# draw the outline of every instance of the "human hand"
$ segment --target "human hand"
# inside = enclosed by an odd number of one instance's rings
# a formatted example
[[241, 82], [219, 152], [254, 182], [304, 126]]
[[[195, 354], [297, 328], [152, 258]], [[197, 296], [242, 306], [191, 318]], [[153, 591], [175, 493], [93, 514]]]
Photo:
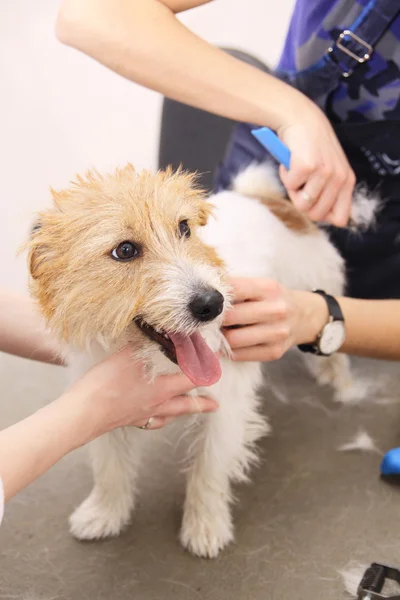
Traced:
[[128, 346], [95, 366], [74, 384], [66, 393], [76, 406], [77, 414], [82, 415], [83, 439], [78, 439], [77, 446], [81, 445], [108, 431], [120, 427], [132, 425], [139, 427], [146, 424], [152, 416], [151, 429], [161, 428], [168, 422], [181, 415], [216, 411], [219, 407], [215, 400], [207, 397], [192, 397], [185, 395], [196, 387], [184, 374], [162, 375], [149, 383], [142, 365], [135, 362], [132, 357], [132, 348]]
[[[303, 343], [313, 342], [328, 320], [328, 311], [325, 301], [318, 295], [311, 292], [293, 291], [282, 286], [275, 281], [264, 279], [252, 279], [234, 279], [230, 281], [233, 291], [235, 303], [232, 309], [226, 313], [224, 323], [224, 332], [227, 340], [233, 352], [233, 361], [248, 361], [265, 362], [280, 359], [290, 347]], [[233, 326], [240, 328], [228, 329]]]
[[277, 132], [282, 141], [288, 146], [291, 152], [290, 172], [286, 170], [284, 166], [280, 166], [280, 177], [292, 201], [297, 208], [308, 215], [314, 221], [324, 221], [340, 227], [346, 226], [349, 220], [351, 208], [352, 196], [356, 180], [342, 148], [330, 123], [321, 110], [304, 96], [295, 91], [293, 111], [288, 111], [281, 119], [281, 125]]

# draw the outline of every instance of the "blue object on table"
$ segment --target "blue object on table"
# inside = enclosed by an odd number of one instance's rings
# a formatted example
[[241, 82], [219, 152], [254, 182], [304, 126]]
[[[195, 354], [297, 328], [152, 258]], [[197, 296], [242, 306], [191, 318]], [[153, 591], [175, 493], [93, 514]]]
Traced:
[[387, 476], [396, 475], [400, 475], [400, 448], [395, 448], [388, 451], [385, 455], [382, 461], [381, 466], [381, 471], [382, 475]]
[[265, 149], [269, 151], [279, 163], [283, 164], [288, 171], [290, 168], [290, 159], [291, 155], [289, 149], [272, 130], [266, 127], [257, 129], [253, 129], [251, 133]]

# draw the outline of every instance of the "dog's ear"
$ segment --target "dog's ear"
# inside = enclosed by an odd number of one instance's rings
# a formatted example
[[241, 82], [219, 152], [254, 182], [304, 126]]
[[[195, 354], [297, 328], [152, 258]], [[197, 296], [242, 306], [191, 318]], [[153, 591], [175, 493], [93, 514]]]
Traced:
[[37, 220], [34, 224], [31, 229], [30, 235], [30, 239], [32, 239], [32, 237], [35, 233], [41, 229], [42, 225], [41, 221], [39, 220]]
[[44, 266], [47, 273], [50, 265], [49, 264], [54, 258], [55, 254], [51, 242], [51, 229], [46, 222], [46, 218], [42, 215], [40, 219], [38, 219], [32, 228], [29, 239], [25, 247], [28, 249], [28, 264], [30, 273], [33, 279], [39, 279], [44, 272]]
[[41, 266], [46, 259], [47, 248], [42, 243], [37, 242], [32, 236], [28, 246], [29, 250], [28, 262], [30, 274], [33, 279], [39, 279], [41, 272]]
[[30, 273], [33, 279], [37, 279], [37, 271], [36, 266], [38, 261], [38, 257], [39, 251], [40, 246], [34, 243], [35, 234], [41, 230], [42, 224], [40, 220], [37, 220], [34, 224], [31, 229], [28, 246], [29, 246], [29, 257], [28, 261]]
[[214, 207], [211, 203], [204, 199], [201, 202], [200, 209], [198, 213], [198, 222], [200, 226], [203, 226], [207, 224], [209, 218], [213, 213]]

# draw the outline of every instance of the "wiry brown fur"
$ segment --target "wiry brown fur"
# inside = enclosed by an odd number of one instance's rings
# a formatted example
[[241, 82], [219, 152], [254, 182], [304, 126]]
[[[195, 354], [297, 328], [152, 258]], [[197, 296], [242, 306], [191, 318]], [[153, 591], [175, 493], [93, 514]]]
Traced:
[[318, 233], [318, 229], [307, 216], [302, 213], [293, 205], [291, 201], [283, 197], [278, 198], [268, 197], [258, 197], [259, 201], [269, 209], [271, 213], [279, 219], [287, 228], [302, 234]]
[[[130, 326], [132, 319], [140, 315], [157, 327], [177, 327], [178, 323], [168, 323], [168, 317], [157, 298], [161, 298], [165, 282], [164, 275], [168, 268], [185, 261], [213, 266], [222, 270], [223, 266], [213, 249], [204, 245], [196, 235], [196, 229], [205, 224], [212, 208], [196, 185], [196, 176], [179, 170], [174, 173], [171, 168], [153, 175], [150, 171], [136, 172], [133, 166], [129, 164], [124, 168], [104, 176], [95, 171], [88, 171], [85, 177], [78, 176], [68, 189], [58, 192], [52, 191], [54, 208], [39, 213], [40, 228], [34, 231], [28, 244], [33, 296], [37, 299], [47, 322], [61, 339], [80, 346], [97, 337], [113, 342]], [[142, 248], [142, 255], [130, 262], [120, 263], [109, 257], [112, 250], [122, 242], [129, 240]], [[189, 239], [179, 237], [179, 222], [184, 219], [188, 220], [192, 233]]]
[[297, 209], [288, 198], [284, 189], [277, 178], [276, 172], [271, 165], [266, 164], [262, 165], [251, 165], [237, 176], [233, 183], [234, 190], [248, 197], [257, 199], [268, 208], [271, 213], [276, 217], [289, 229], [295, 231], [300, 234], [307, 234], [318, 233], [318, 229], [314, 223], [304, 214]]

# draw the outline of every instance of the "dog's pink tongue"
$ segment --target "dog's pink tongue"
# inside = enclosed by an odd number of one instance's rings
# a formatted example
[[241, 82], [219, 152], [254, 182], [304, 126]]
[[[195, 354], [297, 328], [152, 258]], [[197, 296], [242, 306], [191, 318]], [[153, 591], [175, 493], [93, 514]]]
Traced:
[[170, 337], [175, 347], [177, 359], [179, 366], [185, 375], [197, 386], [208, 386], [217, 382], [221, 375], [221, 367], [218, 359], [214, 352], [207, 345], [200, 333], [197, 332], [189, 336], [180, 334], [170, 334]]

